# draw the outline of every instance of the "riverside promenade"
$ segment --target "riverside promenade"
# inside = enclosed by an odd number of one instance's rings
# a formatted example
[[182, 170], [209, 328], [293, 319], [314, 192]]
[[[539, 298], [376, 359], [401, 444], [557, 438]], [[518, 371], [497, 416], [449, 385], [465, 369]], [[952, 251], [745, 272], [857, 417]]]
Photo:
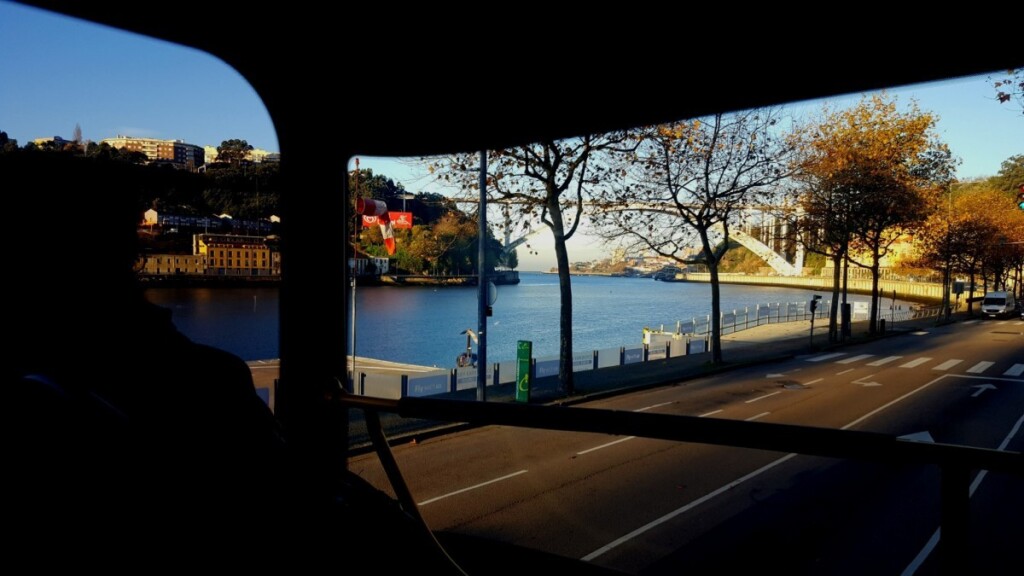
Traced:
[[[735, 332], [722, 336], [724, 364], [715, 366], [709, 362], [710, 355], [705, 353], [575, 373], [575, 393], [569, 397], [561, 391], [556, 377], [537, 379], [531, 389], [531, 404], [570, 405], [612, 395], [680, 382], [755, 364], [784, 360], [799, 355], [911, 332], [934, 326], [937, 318], [931, 316], [886, 323], [886, 333], [878, 335], [867, 335], [867, 321], [853, 322], [852, 337], [841, 343], [828, 343], [827, 321], [816, 320], [813, 347], [810, 338], [810, 321], [798, 321], [767, 324]], [[401, 418], [392, 414], [381, 414], [387, 436], [394, 442], [411, 441], [459, 429], [463, 425]], [[273, 409], [273, 386], [278, 374], [278, 366], [276, 362], [249, 362], [257, 389]], [[420, 371], [437, 371], [434, 367], [416, 366], [359, 357], [356, 364], [361, 372], [376, 371], [380, 373], [406, 373]], [[353, 410], [350, 423], [350, 446], [355, 453], [369, 448], [369, 439], [359, 411]], [[513, 384], [500, 384], [487, 388], [487, 402], [514, 402]], [[434, 397], [474, 401], [476, 390], [472, 389]], [[953, 314], [953, 321], [966, 318], [966, 313]]]

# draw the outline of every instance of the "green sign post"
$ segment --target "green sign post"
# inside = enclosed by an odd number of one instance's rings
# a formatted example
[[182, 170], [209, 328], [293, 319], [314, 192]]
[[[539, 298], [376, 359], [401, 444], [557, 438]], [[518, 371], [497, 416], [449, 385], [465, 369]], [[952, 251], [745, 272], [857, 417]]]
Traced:
[[517, 371], [515, 400], [518, 402], [529, 402], [530, 386], [530, 372], [532, 352], [532, 341], [518, 341], [517, 346]]

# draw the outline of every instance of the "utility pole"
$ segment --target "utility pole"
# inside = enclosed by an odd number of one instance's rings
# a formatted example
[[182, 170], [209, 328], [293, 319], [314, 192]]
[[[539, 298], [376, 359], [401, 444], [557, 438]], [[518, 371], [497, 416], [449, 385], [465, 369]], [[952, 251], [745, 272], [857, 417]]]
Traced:
[[486, 334], [487, 314], [490, 303], [489, 296], [489, 286], [486, 274], [485, 258], [486, 254], [486, 190], [487, 168], [487, 150], [481, 150], [480, 155], [478, 222], [478, 322], [477, 401], [486, 402], [486, 389], [488, 369], [486, 351]]
[[356, 392], [356, 381], [357, 376], [356, 367], [356, 276], [357, 242], [361, 221], [361, 217], [356, 207], [358, 199], [359, 177], [359, 159], [355, 158], [355, 182], [351, 199], [353, 216], [352, 257], [350, 268], [350, 284], [351, 306], [350, 320], [351, 324], [351, 365], [348, 392], [352, 393]]

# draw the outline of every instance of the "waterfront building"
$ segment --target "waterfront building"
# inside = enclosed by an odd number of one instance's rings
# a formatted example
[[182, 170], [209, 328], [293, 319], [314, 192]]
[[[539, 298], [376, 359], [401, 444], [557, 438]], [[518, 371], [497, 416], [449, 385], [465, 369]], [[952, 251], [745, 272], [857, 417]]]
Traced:
[[191, 254], [171, 253], [155, 253], [147, 254], [141, 271], [144, 275], [165, 277], [170, 276], [219, 276], [242, 277], [280, 277], [280, 252], [276, 249], [277, 241], [276, 237], [244, 236], [225, 234], [193, 234], [193, 249]]
[[140, 152], [146, 155], [148, 162], [165, 162], [180, 168], [197, 169], [205, 163], [205, 155], [202, 147], [186, 143], [180, 140], [165, 140], [150, 138], [140, 138], [128, 136], [118, 135], [113, 138], [108, 138], [101, 141], [115, 148]]
[[142, 272], [147, 275], [161, 276], [174, 275], [205, 275], [207, 269], [205, 256], [196, 254], [154, 254], [146, 257]]
[[193, 234], [193, 253], [206, 257], [206, 274], [220, 276], [271, 276], [274, 270], [279, 268], [279, 264], [275, 265], [267, 239], [261, 236], [246, 236], [222, 234], [204, 234]]
[[353, 269], [353, 273], [357, 276], [378, 276], [384, 274], [388, 274], [390, 270], [390, 259], [381, 257], [373, 257], [367, 258], [358, 258], [350, 259], [350, 265]]

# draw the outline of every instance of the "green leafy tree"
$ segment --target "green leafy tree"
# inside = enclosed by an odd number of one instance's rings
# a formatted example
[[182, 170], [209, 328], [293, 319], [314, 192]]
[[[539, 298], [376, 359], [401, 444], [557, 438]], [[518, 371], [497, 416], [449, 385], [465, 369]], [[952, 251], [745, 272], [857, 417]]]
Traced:
[[248, 158], [249, 153], [253, 150], [253, 146], [243, 139], [231, 139], [222, 141], [221, 145], [217, 147], [217, 162], [223, 162], [238, 166]]
[[1024, 154], [1018, 154], [1007, 159], [1002, 162], [998, 174], [990, 179], [990, 184], [1014, 198], [1020, 191], [1022, 186], [1024, 186]]
[[206, 188], [203, 192], [203, 200], [198, 204], [205, 204], [213, 213], [227, 213], [237, 218], [254, 219], [263, 219], [280, 212], [280, 167], [278, 163], [259, 163], [255, 164], [212, 166], [205, 171]]
[[17, 140], [9, 138], [7, 133], [3, 131], [0, 131], [0, 153], [4, 153], [11, 152], [18, 149], [18, 145]]
[[514, 249], [508, 252], [503, 252], [502, 255], [501, 265], [513, 270], [518, 268], [519, 262], [518, 258], [517, 249]]
[[105, 160], [115, 160], [140, 165], [146, 164], [148, 159], [144, 153], [139, 151], [131, 151], [126, 148], [115, 148], [106, 143], [100, 143], [90, 142], [85, 147], [84, 156]]

